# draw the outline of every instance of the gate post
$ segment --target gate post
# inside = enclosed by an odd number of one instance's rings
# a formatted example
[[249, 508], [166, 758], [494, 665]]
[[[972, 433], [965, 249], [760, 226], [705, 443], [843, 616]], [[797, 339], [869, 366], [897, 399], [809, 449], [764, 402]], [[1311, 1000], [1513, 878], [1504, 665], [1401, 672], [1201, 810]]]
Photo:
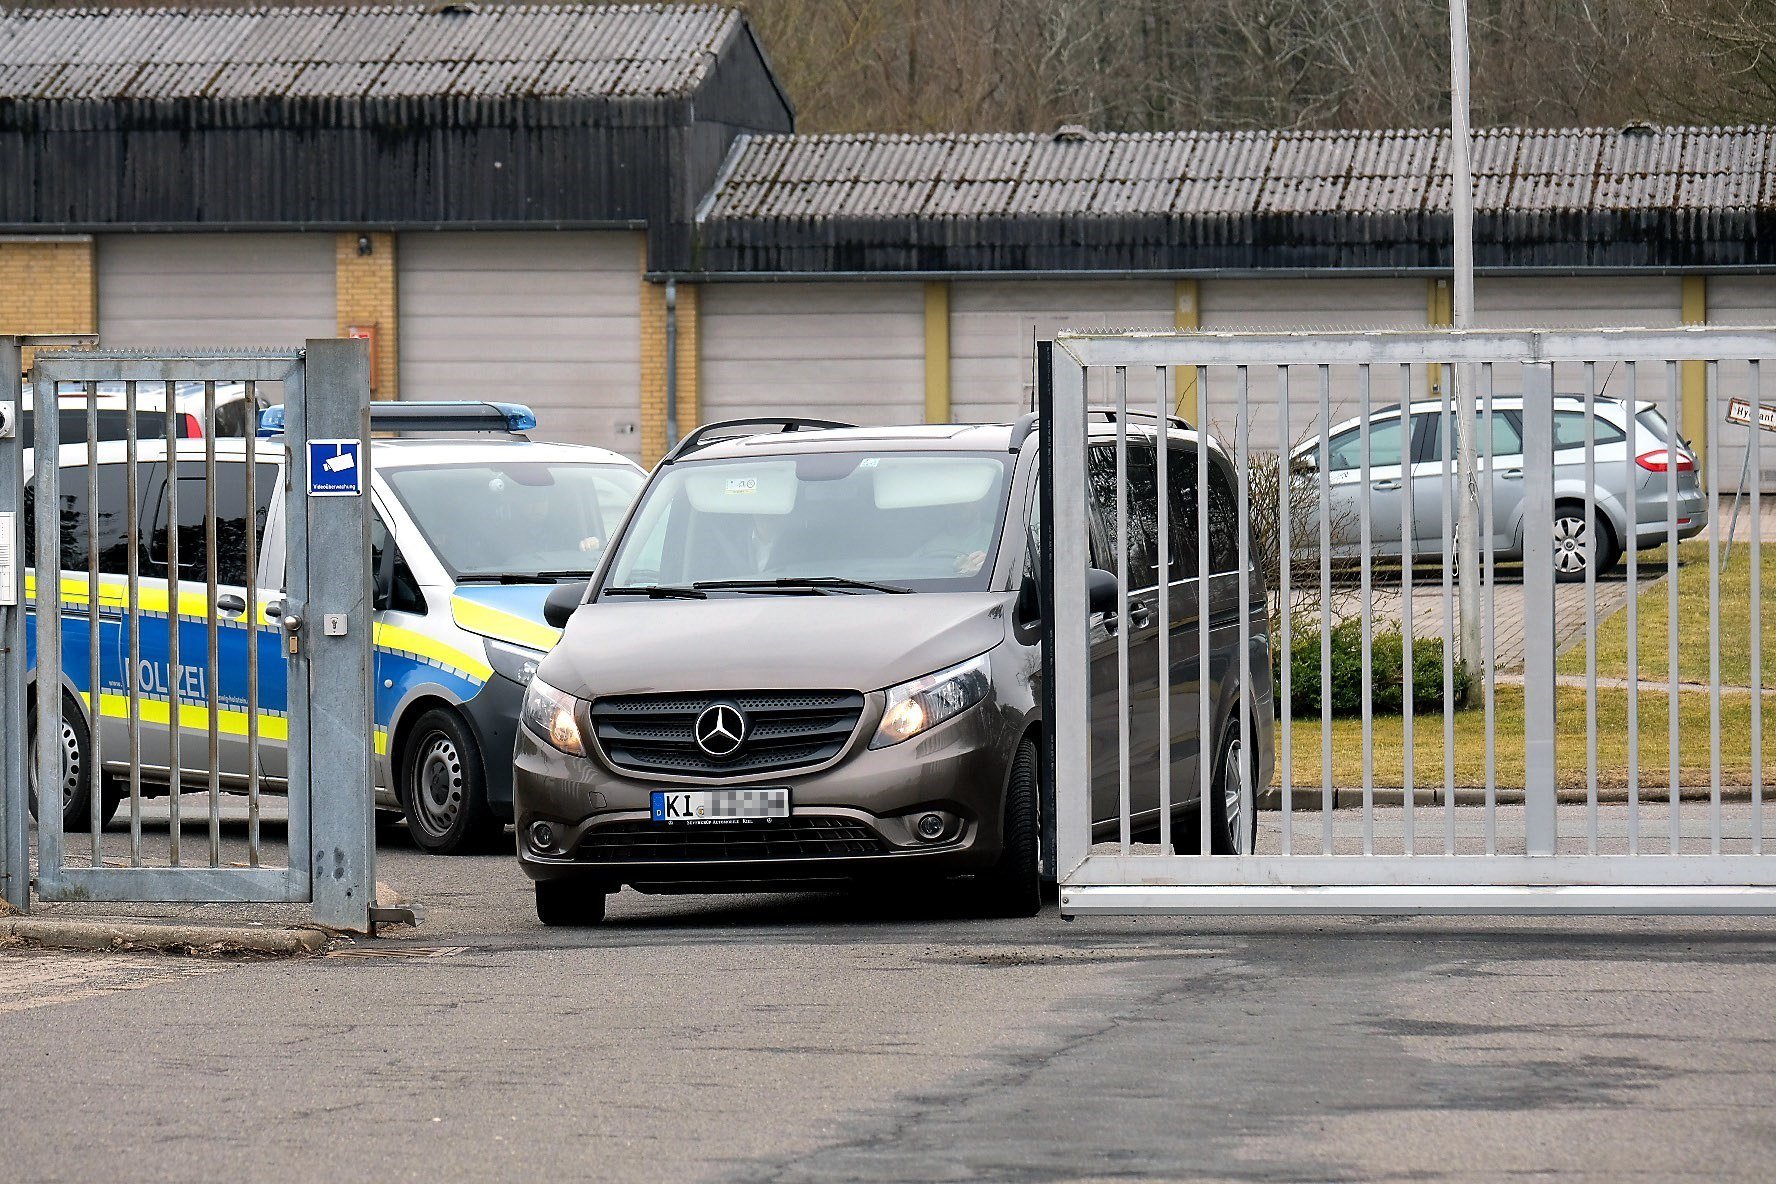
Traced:
[[1065, 904], [1066, 880], [1089, 855], [1091, 840], [1090, 677], [1089, 613], [1086, 572], [1089, 565], [1087, 510], [1085, 369], [1061, 340], [1052, 349], [1053, 416], [1041, 426], [1046, 440], [1052, 436], [1052, 524], [1049, 528], [1054, 556], [1054, 584], [1052, 589], [1054, 697], [1055, 718], [1049, 723], [1055, 750], [1056, 869]]
[[22, 439], [18, 429], [22, 390], [21, 351], [18, 337], [0, 335], [0, 739], [0, 852], [0, 897], [20, 912], [28, 911], [30, 899], [27, 804], [28, 797], [25, 758], [25, 610], [23, 602], [23, 523], [20, 515], [23, 480]]
[[[1524, 362], [1522, 368], [1523, 473], [1524, 491], [1523, 533], [1525, 749], [1526, 854], [1553, 856], [1557, 838], [1555, 633], [1553, 418], [1554, 379], [1552, 363]], [[1495, 656], [1485, 655], [1489, 669]]]
[[[370, 933], [374, 888], [374, 787], [371, 640], [373, 613], [369, 563], [371, 500], [371, 434], [369, 430], [369, 355], [366, 341], [345, 339], [309, 340], [300, 382], [291, 384], [291, 508], [289, 536], [292, 598], [300, 598], [301, 622], [292, 674], [306, 683], [307, 693], [291, 698], [305, 700], [304, 753], [291, 753], [291, 775], [304, 771], [308, 787], [313, 920], [333, 929]], [[357, 441], [357, 496], [314, 496], [309, 492], [311, 441]]]

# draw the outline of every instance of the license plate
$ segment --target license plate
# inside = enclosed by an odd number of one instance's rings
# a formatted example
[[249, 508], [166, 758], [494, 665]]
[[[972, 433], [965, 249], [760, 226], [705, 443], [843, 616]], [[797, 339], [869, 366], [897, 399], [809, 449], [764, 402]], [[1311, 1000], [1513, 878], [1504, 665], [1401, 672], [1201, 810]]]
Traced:
[[651, 794], [653, 821], [692, 823], [785, 818], [790, 815], [788, 788], [761, 788], [690, 791], [656, 791]]

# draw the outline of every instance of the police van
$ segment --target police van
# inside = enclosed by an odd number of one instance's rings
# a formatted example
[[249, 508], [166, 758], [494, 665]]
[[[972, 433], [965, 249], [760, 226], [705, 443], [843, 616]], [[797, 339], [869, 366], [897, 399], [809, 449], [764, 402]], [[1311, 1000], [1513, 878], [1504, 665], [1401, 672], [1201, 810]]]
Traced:
[[[559, 634], [543, 620], [544, 599], [558, 581], [586, 579], [645, 479], [643, 469], [619, 454], [594, 447], [529, 441], [534, 415], [515, 404], [394, 404], [373, 408], [372, 426], [404, 433], [375, 443], [371, 485], [377, 799], [380, 818], [402, 813], [418, 847], [440, 855], [480, 847], [512, 817], [512, 747], [526, 681]], [[108, 821], [128, 793], [132, 677], [142, 793], [165, 796], [176, 749], [181, 782], [208, 781], [211, 690], [218, 705], [217, 769], [223, 789], [243, 792], [248, 784], [249, 724], [257, 735], [258, 780], [275, 793], [286, 775], [283, 609], [285, 447], [281, 444], [282, 408], [270, 408], [250, 449], [246, 439], [215, 439], [215, 588], [208, 583], [206, 441], [175, 441], [176, 476], [170, 472], [166, 439], [138, 440], [133, 489], [126, 442], [100, 442], [89, 466], [86, 443], [63, 445], [60, 456], [63, 589], [63, 805], [68, 828], [87, 828], [92, 787], [90, 728], [101, 728], [100, 813]], [[99, 696], [92, 710], [88, 607], [90, 554], [97, 554]], [[140, 626], [132, 647], [127, 628], [133, 500], [135, 525], [134, 562]], [[217, 688], [209, 687], [208, 619], [218, 617]], [[34, 530], [26, 529], [27, 597], [36, 602]], [[257, 648], [257, 708], [249, 713], [247, 650]], [[168, 720], [176, 700], [184, 726], [179, 743], [171, 743]], [[34, 522], [34, 483], [25, 490], [24, 520]], [[29, 661], [35, 667], [35, 625], [27, 629]], [[247, 628], [246, 613], [256, 598], [258, 629]], [[168, 622], [178, 620], [176, 664]]]

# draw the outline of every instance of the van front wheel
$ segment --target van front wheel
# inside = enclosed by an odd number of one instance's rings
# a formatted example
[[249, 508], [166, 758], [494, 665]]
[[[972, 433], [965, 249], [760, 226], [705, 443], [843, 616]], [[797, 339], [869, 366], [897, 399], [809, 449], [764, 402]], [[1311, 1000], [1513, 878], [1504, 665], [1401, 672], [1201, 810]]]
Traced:
[[427, 853], [445, 855], [471, 852], [486, 846], [501, 828], [486, 801], [486, 781], [479, 744], [456, 711], [437, 707], [422, 714], [409, 729], [402, 750], [398, 793], [414, 843]]
[[1026, 738], [1017, 749], [1009, 779], [1003, 813], [1004, 847], [997, 863], [977, 880], [983, 912], [996, 917], [1034, 917], [1041, 908], [1039, 797], [1040, 758], [1036, 744]]

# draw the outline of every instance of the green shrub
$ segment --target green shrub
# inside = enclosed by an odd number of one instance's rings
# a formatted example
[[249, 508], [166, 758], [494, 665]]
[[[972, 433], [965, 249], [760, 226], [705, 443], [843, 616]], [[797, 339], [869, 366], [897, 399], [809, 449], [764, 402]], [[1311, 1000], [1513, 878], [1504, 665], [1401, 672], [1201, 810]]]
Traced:
[[[1331, 702], [1333, 716], [1355, 716], [1361, 713], [1363, 683], [1361, 621], [1353, 620], [1336, 624], [1331, 633]], [[1292, 632], [1291, 705], [1295, 717], [1318, 717], [1321, 712], [1321, 644], [1317, 622], [1307, 618], [1296, 623]], [[1372, 635], [1372, 702], [1375, 715], [1398, 715], [1403, 711], [1403, 636], [1397, 629]], [[1442, 712], [1444, 677], [1442, 639], [1413, 638], [1413, 707], [1415, 714]], [[1453, 671], [1454, 699], [1458, 708], [1467, 701], [1469, 678], [1458, 662]]]

